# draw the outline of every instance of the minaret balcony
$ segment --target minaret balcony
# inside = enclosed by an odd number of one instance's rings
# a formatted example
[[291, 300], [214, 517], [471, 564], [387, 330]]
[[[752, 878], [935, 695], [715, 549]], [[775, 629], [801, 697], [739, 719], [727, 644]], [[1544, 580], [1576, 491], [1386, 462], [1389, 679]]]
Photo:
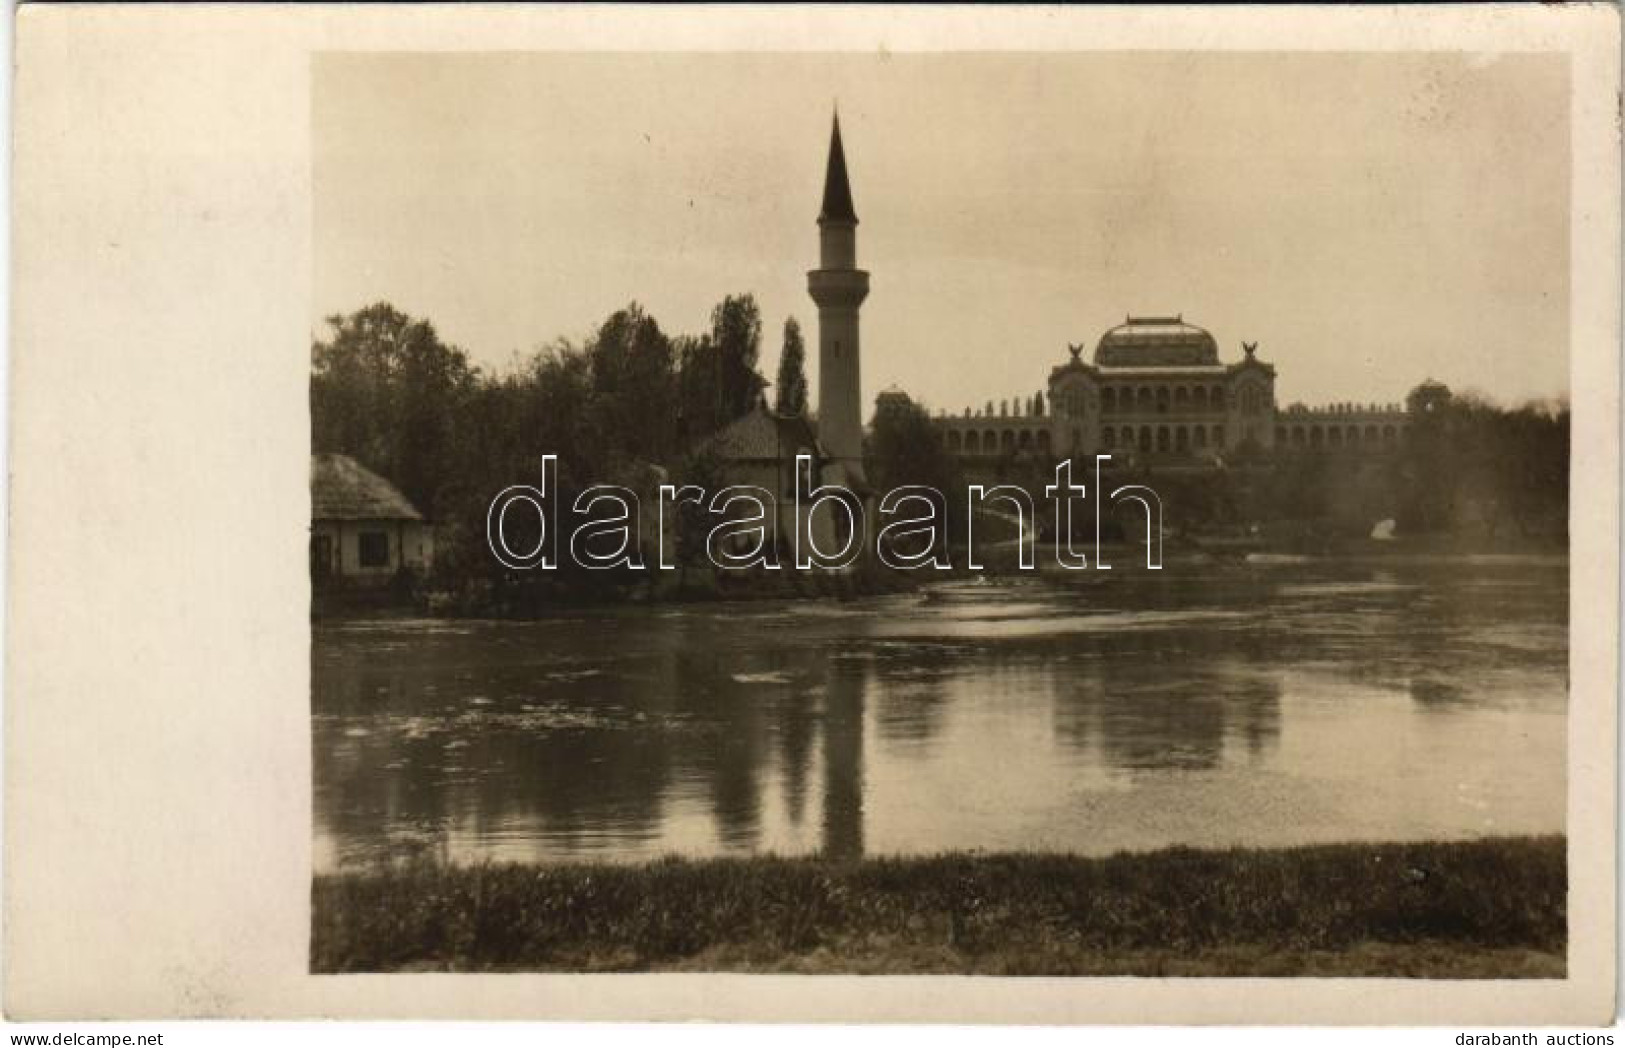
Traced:
[[808, 272], [808, 292], [819, 308], [844, 307], [855, 308], [865, 300], [869, 291], [869, 275], [866, 271], [854, 269], [821, 269]]

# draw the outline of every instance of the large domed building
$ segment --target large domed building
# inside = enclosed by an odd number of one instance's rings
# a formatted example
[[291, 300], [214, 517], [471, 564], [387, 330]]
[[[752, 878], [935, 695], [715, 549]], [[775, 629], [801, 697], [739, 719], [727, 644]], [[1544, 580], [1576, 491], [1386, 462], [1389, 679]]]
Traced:
[[1277, 408], [1275, 394], [1276, 367], [1256, 357], [1256, 344], [1243, 343], [1241, 359], [1223, 362], [1215, 336], [1178, 316], [1130, 316], [1100, 337], [1088, 362], [1083, 359], [1085, 344], [1069, 345], [1070, 359], [1051, 370], [1045, 391], [938, 417], [946, 447], [969, 466], [985, 465], [1016, 457], [1060, 458], [1109, 453], [1118, 459], [1198, 466], [1215, 464], [1242, 450], [1265, 452], [1275, 448], [1378, 453], [1397, 447], [1412, 416], [1397, 404]]
[[1123, 368], [1164, 367], [1210, 367], [1219, 365], [1217, 342], [1206, 330], [1184, 322], [1182, 316], [1137, 318], [1130, 316], [1122, 324], [1107, 331], [1098, 342], [1093, 359], [1097, 367]]

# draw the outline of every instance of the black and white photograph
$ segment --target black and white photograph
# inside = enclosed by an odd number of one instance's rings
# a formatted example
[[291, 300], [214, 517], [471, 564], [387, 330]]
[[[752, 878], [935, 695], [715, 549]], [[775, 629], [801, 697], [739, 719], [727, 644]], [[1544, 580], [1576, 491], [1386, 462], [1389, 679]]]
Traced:
[[0, 1014], [13, 1043], [78, 1048], [192, 1048], [199, 1038], [439, 1045], [828, 1043], [1194, 1044], [1257, 1048], [1390, 1037], [1398, 1048], [1606, 1048], [1617, 1025], [1622, 335], [1620, 8], [1604, 5], [27, 4], [14, 11], [10, 111], [5, 511]]
[[1565, 975], [1570, 413], [1568, 59], [1556, 54], [348, 54], [312, 62], [314, 307], [311, 367], [312, 970], [1353, 977], [1548, 979]]

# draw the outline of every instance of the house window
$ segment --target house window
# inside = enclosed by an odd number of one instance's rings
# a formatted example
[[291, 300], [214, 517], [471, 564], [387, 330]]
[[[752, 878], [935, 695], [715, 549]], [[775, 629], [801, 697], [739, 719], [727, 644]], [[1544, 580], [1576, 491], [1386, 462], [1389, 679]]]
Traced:
[[377, 531], [365, 531], [360, 533], [358, 540], [359, 565], [363, 568], [374, 568], [387, 567], [389, 562], [389, 541], [387, 532]]

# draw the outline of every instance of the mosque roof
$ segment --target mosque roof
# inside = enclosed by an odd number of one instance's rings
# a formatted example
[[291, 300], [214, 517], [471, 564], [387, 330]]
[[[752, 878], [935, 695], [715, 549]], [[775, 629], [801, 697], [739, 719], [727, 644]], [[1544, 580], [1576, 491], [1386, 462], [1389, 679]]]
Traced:
[[728, 462], [755, 462], [778, 461], [793, 457], [797, 452], [806, 452], [822, 457], [816, 432], [810, 420], [803, 416], [781, 415], [760, 406], [730, 423], [700, 443], [698, 450]]

